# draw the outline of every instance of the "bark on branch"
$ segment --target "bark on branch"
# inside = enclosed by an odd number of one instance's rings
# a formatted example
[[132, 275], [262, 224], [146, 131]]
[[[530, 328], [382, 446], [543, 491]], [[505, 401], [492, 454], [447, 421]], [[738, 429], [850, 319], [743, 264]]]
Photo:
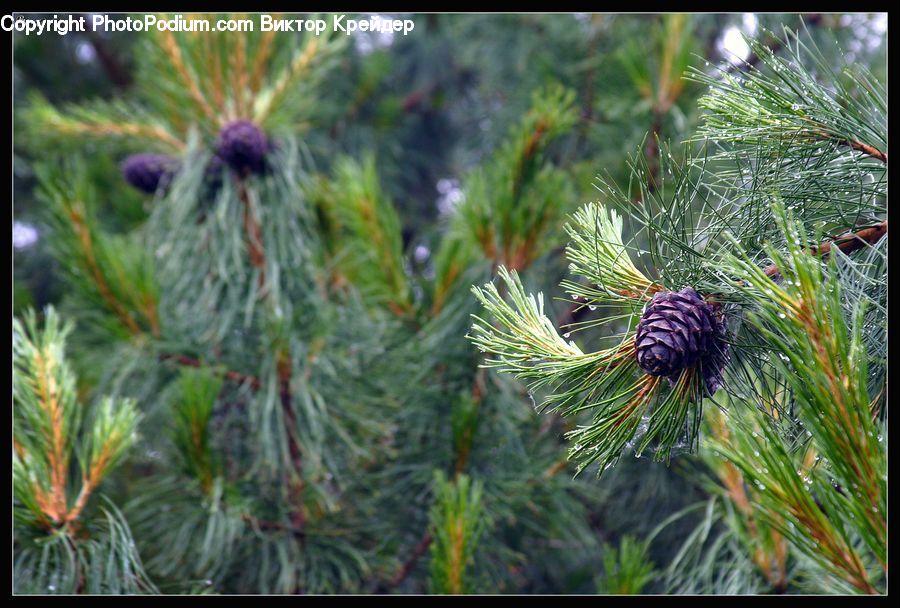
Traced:
[[[810, 252], [816, 255], [825, 256], [835, 247], [847, 254], [854, 252], [866, 246], [875, 245], [887, 232], [887, 220], [876, 225], [856, 232], [848, 232], [831, 240], [810, 248]], [[768, 277], [773, 277], [780, 273], [777, 266], [773, 264], [767, 267], [764, 272]]]
[[[257, 377], [232, 370], [226, 370], [220, 373], [222, 377], [236, 384], [245, 384], [254, 390], [259, 390], [261, 387], [261, 382]], [[164, 353], [159, 355], [159, 359], [163, 361], [171, 361], [183, 366], [192, 367], [200, 367], [205, 364], [198, 359], [190, 357], [186, 355], [171, 353]], [[209, 367], [215, 367], [213, 364]]]
[[412, 571], [415, 565], [428, 549], [433, 541], [433, 538], [430, 532], [426, 532], [414, 549], [412, 554], [396, 573], [389, 583], [390, 587], [396, 587], [400, 585]]

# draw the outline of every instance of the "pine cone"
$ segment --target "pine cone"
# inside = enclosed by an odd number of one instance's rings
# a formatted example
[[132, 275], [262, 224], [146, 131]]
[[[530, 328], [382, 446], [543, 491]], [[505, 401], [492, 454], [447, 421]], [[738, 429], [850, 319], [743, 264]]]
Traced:
[[161, 186], [165, 187], [179, 169], [179, 161], [173, 157], [161, 154], [141, 153], [129, 156], [121, 163], [121, 171], [127, 182], [137, 189], [153, 195]]
[[638, 325], [635, 340], [637, 362], [646, 373], [653, 376], [664, 376], [674, 382], [683, 370], [699, 364], [708, 395], [714, 393], [722, 384], [722, 371], [727, 360], [727, 345], [724, 339], [725, 331], [724, 322], [718, 319], [714, 309], [691, 287], [678, 292], [660, 292], [656, 294], [646, 308]]
[[217, 147], [217, 154], [224, 162], [241, 176], [245, 176], [252, 173], [260, 174], [264, 172], [266, 166], [265, 159], [267, 154], [271, 149], [265, 133], [251, 121], [242, 119], [231, 122], [222, 129], [219, 135]]

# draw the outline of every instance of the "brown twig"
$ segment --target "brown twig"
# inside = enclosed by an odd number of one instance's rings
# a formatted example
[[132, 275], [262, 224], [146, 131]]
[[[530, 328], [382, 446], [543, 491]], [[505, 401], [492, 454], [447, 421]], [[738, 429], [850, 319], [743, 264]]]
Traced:
[[279, 531], [288, 532], [296, 536], [301, 537], [305, 534], [302, 530], [297, 528], [292, 525], [287, 525], [281, 522], [270, 520], [260, 519], [255, 517], [248, 513], [242, 513], [240, 517], [245, 522], [263, 531]]
[[[822, 256], [826, 256], [831, 250], [835, 246], [844, 253], [848, 254], [858, 250], [868, 245], [873, 245], [879, 241], [887, 232], [887, 220], [876, 225], [856, 232], [848, 232], [832, 240], [810, 248], [810, 252], [816, 255]], [[773, 277], [779, 274], [779, 268], [774, 264], [767, 267], [764, 272], [768, 277]]]
[[426, 532], [414, 549], [411, 555], [407, 560], [395, 574], [388, 584], [392, 587], [397, 587], [403, 582], [412, 571], [417, 562], [424, 554], [428, 549], [433, 541], [433, 538], [430, 532]]
[[883, 152], [871, 145], [855, 140], [842, 139], [837, 141], [839, 144], [848, 146], [853, 149], [879, 160], [886, 164], [888, 161], [886, 152]]
[[[220, 373], [222, 377], [236, 384], [245, 384], [254, 390], [259, 390], [261, 387], [261, 382], [257, 377], [232, 370], [225, 370]], [[159, 355], [159, 360], [172, 361], [182, 366], [195, 367], [200, 367], [204, 366], [204, 362], [186, 355], [171, 353], [164, 353]], [[211, 365], [212, 368], [215, 369], [215, 365]]]
[[266, 261], [261, 226], [256, 215], [253, 203], [249, 195], [243, 178], [236, 175], [235, 180], [238, 192], [243, 208], [243, 222], [245, 237], [251, 264], [259, 272], [258, 287], [262, 294], [266, 286]]
[[[303, 503], [305, 484], [303, 477], [303, 461], [302, 450], [296, 432], [297, 422], [292, 402], [291, 380], [292, 370], [290, 354], [285, 348], [277, 354], [277, 368], [279, 395], [287, 431], [288, 446], [291, 469], [287, 481], [292, 507], [290, 517], [292, 524], [299, 529], [304, 527], [306, 519]], [[235, 176], [239, 196], [244, 208], [243, 222], [251, 265], [259, 271], [258, 285], [261, 297], [266, 298], [268, 294], [266, 275], [266, 260], [262, 237], [262, 228], [255, 213], [244, 179], [239, 176]]]
[[[853, 253], [867, 245], [873, 245], [887, 233], [887, 220], [874, 226], [855, 232], [849, 232], [832, 240], [810, 248], [810, 252], [823, 256], [827, 255], [835, 245], [845, 254]], [[575, 323], [589, 309], [587, 305], [582, 303], [572, 303], [560, 316], [556, 325], [561, 327]], [[764, 273], [771, 278], [779, 274], [779, 268], [774, 264], [765, 268]]]
[[100, 64], [109, 79], [117, 88], [124, 89], [130, 87], [133, 82], [131, 74], [122, 64], [119, 59], [120, 55], [110, 50], [105, 40], [92, 29], [87, 29], [84, 34], [89, 41], [95, 52]]
[[289, 358], [283, 350], [279, 355], [277, 365], [279, 385], [279, 395], [287, 427], [288, 447], [292, 470], [289, 482], [290, 499], [292, 504], [290, 515], [292, 525], [297, 529], [301, 529], [305, 526], [306, 518], [303, 502], [303, 496], [305, 488], [305, 482], [303, 478], [303, 460], [302, 451], [296, 433], [297, 424], [292, 402], [292, 395], [290, 386], [292, 365]]

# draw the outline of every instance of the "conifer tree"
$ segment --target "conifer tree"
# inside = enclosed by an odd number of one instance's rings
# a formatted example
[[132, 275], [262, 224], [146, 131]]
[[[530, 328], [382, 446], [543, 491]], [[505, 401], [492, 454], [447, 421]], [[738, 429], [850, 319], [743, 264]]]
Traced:
[[[860, 67], [836, 74], [805, 33], [762, 34], [746, 65], [701, 66], [722, 16], [419, 15], [415, 25], [429, 34], [401, 39], [304, 34], [147, 32], [136, 42], [134, 88], [113, 100], [59, 105], [33, 95], [18, 116], [33, 162], [43, 217], [66, 289], [58, 314], [76, 322], [72, 332], [52, 308], [14, 322], [15, 591], [25, 593], [648, 593], [884, 592], [886, 574], [886, 108], [883, 85]], [[431, 207], [435, 180], [457, 178], [438, 210]], [[554, 290], [559, 281], [569, 296], [543, 300], [529, 292]], [[110, 208], [129, 215], [126, 222], [109, 221]], [[641, 34], [650, 47], [622, 43]]]
[[[544, 311], [543, 297], [526, 294], [516, 271], [500, 267], [501, 289], [491, 282], [473, 291], [489, 315], [476, 317], [471, 339], [488, 355], [487, 365], [512, 373], [547, 394], [541, 407], [577, 420], [568, 453], [582, 471], [594, 463], [600, 476], [629, 449], [668, 461], [679, 445], [697, 451], [704, 411], [709, 422], [701, 450], [706, 451], [730, 542], [715, 542], [709, 554], [743, 552], [744, 580], [738, 583], [715, 572], [721, 561], [702, 557], [706, 531], [684, 545], [698, 557], [678, 556], [687, 571], [672, 568], [673, 582], [684, 590], [747, 591], [760, 579], [783, 593], [791, 583], [811, 589], [882, 594], [886, 575], [886, 466], [884, 412], [886, 333], [886, 109], [884, 88], [861, 68], [834, 73], [815, 49], [787, 30], [779, 44], [789, 52], [783, 58], [755, 40], [747, 40], [760, 63], [744, 73], [694, 71], [690, 77], [710, 87], [699, 103], [706, 111], [699, 152], [682, 164], [667, 156], [665, 173], [655, 182], [643, 158], [633, 162], [634, 178], [642, 190], [638, 207], [610, 180], [599, 179], [600, 202], [587, 204], [571, 217], [567, 252], [574, 279], [562, 282], [574, 305], [604, 310], [598, 319], [568, 326], [569, 333], [609, 326], [607, 348], [587, 353], [557, 330]], [[631, 219], [639, 234], [625, 239], [623, 216]]]

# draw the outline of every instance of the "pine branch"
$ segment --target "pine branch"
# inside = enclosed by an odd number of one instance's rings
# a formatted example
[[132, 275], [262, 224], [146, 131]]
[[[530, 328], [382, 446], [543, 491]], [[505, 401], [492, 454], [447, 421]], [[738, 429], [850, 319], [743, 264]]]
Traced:
[[[251, 93], [255, 96], [259, 91], [263, 81], [263, 77], [265, 73], [265, 67], [272, 50], [272, 45], [275, 35], [275, 30], [269, 30], [263, 34], [256, 51], [253, 67], [251, 68], [250, 85]], [[277, 18], [277, 14], [272, 16]]]
[[658, 187], [660, 179], [660, 151], [659, 140], [662, 132], [664, 113], [656, 107], [653, 111], [653, 122], [645, 144], [645, 154], [647, 161], [647, 188], [649, 192], [655, 191]]
[[[250, 112], [251, 101], [245, 98], [249, 82], [249, 75], [247, 70], [246, 51], [246, 37], [240, 35], [235, 37], [235, 47], [230, 54], [231, 64], [230, 65], [234, 88], [235, 110], [238, 116], [247, 116]], [[240, 13], [235, 15], [235, 19], [244, 19], [247, 14]]]
[[35, 387], [39, 396], [39, 402], [42, 406], [50, 423], [50, 435], [48, 441], [47, 459], [50, 466], [51, 494], [47, 501], [49, 509], [44, 511], [56, 521], [65, 521], [68, 508], [66, 496], [66, 479], [68, 471], [69, 457], [64, 427], [64, 414], [60, 391], [54, 376], [57, 372], [56, 367], [57, 363], [49, 352], [35, 352], [34, 362], [35, 372]]
[[[710, 465], [724, 488], [727, 497], [737, 508], [744, 520], [738, 519], [738, 526], [745, 526], [750, 538], [747, 547], [753, 561], [769, 582], [776, 593], [783, 593], [787, 587], [786, 558], [787, 546], [784, 538], [773, 528], [763, 527], [759, 524], [746, 486], [746, 482], [740, 471], [732, 462], [709, 457]], [[724, 414], [713, 407], [710, 411], [710, 439], [714, 442], [726, 445], [730, 444], [731, 437]]]
[[[254, 376], [231, 370], [225, 370], [220, 372], [223, 377], [231, 382], [240, 385], [246, 385], [255, 390], [260, 390], [262, 384], [259, 378]], [[206, 364], [199, 360], [185, 355], [173, 353], [163, 353], [159, 355], [159, 359], [165, 361], [172, 361], [183, 366], [199, 368], [204, 367]]]
[[390, 587], [394, 588], [400, 585], [409, 575], [413, 570], [419, 559], [426, 553], [433, 541], [433, 537], [430, 530], [425, 532], [421, 539], [414, 548], [410, 556], [395, 574], [389, 582]]
[[[746, 71], [758, 65], [764, 59], [758, 52], [751, 51], [747, 58], [738, 63], [730, 62], [724, 73], [733, 73], [737, 71]], [[822, 21], [822, 15], [817, 13], [806, 15], [801, 16], [801, 23], [807, 25], [819, 25]], [[786, 45], [786, 40], [776, 37], [768, 47], [774, 55], [777, 53]]]
[[294, 525], [288, 526], [280, 522], [270, 520], [260, 519], [248, 513], [242, 513], [240, 517], [245, 522], [264, 531], [277, 531], [288, 532], [301, 539], [305, 536], [305, 532], [300, 528]]
[[873, 146], [856, 140], [845, 139], [838, 140], [839, 144], [848, 146], [857, 151], [859, 151], [867, 155], [875, 158], [887, 164], [888, 160], [887, 153], [879, 150]]
[[[302, 450], [296, 435], [297, 422], [292, 401], [291, 379], [292, 367], [289, 353], [283, 350], [278, 353], [277, 360], [278, 392], [282, 410], [287, 427], [288, 448], [292, 471], [287, 481], [292, 505], [290, 517], [294, 527], [301, 528], [305, 527], [306, 517], [303, 504], [305, 484], [303, 477], [303, 461]], [[244, 179], [239, 176], [235, 176], [239, 196], [244, 208], [244, 227], [251, 265], [259, 271], [258, 285], [261, 297], [268, 298], [270, 293], [266, 279], [266, 263], [265, 252], [262, 240], [262, 228], [257, 217]]]
[[262, 234], [262, 228], [257, 217], [255, 208], [249, 194], [243, 177], [236, 175], [234, 177], [239, 197], [243, 207], [243, 224], [246, 242], [251, 264], [258, 272], [258, 288], [262, 297], [267, 289], [266, 272], [266, 260]]
[[82, 211], [83, 207], [79, 202], [67, 207], [67, 212], [85, 260], [90, 277], [93, 281], [98, 292], [109, 309], [129, 331], [133, 335], [139, 335], [143, 332], [130, 313], [114, 295], [98, 263], [94, 249], [93, 238], [87, 225]]
[[185, 63], [179, 45], [172, 31], [165, 30], [160, 33], [160, 47], [166, 55], [176, 72], [182, 80], [192, 99], [205, 116], [213, 123], [219, 124], [224, 117], [218, 116], [209, 104], [202, 93], [196, 81], [190, 73]]
[[296, 82], [302, 75], [310, 70], [319, 55], [321, 44], [318, 37], [310, 37], [303, 51], [297, 54], [283, 74], [273, 85], [271, 91], [262, 104], [257, 104], [254, 119], [258, 124], [265, 122], [272, 110], [278, 107], [279, 103], [288, 90], [291, 83]]
[[[806, 248], [803, 226], [789, 219], [783, 206], [775, 204], [772, 211], [787, 240], [787, 253], [768, 246], [765, 250], [786, 279], [776, 284], [745, 252], [727, 257], [723, 264], [731, 274], [748, 278], [739, 288], [755, 305], [747, 320], [758, 330], [775, 356], [769, 358], [791, 391], [794, 408], [817, 453], [828, 464], [807, 475], [794, 462], [794, 447], [767, 417], [756, 424], [756, 431], [736, 434], [735, 447], [723, 446], [722, 453], [760, 486], [758, 498], [762, 515], [803, 553], [863, 593], [877, 593], [877, 575], [869, 571], [876, 561], [886, 572], [886, 464], [879, 424], [871, 412], [867, 351], [861, 334], [866, 329], [863, 303], [854, 306], [848, 321], [842, 297], [836, 263], [823, 267], [815, 253]], [[837, 486], [856, 490], [835, 492]]]
[[[839, 250], [846, 254], [852, 253], [866, 246], [871, 246], [878, 242], [887, 233], [888, 223], [886, 220], [874, 226], [855, 232], [849, 232], [830, 241], [826, 241], [819, 245], [808, 248], [811, 253], [824, 257], [828, 255], [832, 248], [836, 246]], [[774, 277], [780, 273], [778, 265], [772, 264], [765, 268], [764, 273], [770, 278]]]
[[292, 506], [290, 517], [292, 523], [296, 528], [301, 529], [305, 526], [306, 518], [303, 503], [305, 484], [303, 477], [303, 470], [304, 466], [302, 452], [296, 433], [297, 422], [292, 403], [291, 383], [291, 362], [286, 352], [281, 352], [278, 357], [277, 368], [279, 384], [279, 395], [287, 426], [287, 432], [289, 453], [293, 470], [293, 477], [288, 481]]

